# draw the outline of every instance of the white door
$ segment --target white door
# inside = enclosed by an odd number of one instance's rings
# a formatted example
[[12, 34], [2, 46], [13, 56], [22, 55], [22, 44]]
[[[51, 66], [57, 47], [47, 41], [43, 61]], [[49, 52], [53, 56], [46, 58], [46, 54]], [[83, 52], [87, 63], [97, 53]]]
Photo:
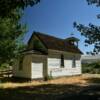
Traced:
[[43, 63], [41, 62], [33, 62], [32, 65], [32, 78], [43, 78]]

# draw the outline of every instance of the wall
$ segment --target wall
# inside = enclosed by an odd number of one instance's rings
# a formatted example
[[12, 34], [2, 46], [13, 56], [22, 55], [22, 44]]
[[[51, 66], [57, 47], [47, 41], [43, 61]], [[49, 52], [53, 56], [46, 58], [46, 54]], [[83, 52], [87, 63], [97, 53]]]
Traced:
[[[32, 73], [32, 63], [35, 62], [39, 63], [39, 62], [43, 63], [43, 78], [45, 78], [49, 76], [57, 77], [61, 76], [65, 76], [76, 75], [81, 74], [81, 61], [80, 59], [81, 55], [77, 54], [68, 53], [51, 50], [48, 50], [48, 56], [44, 55], [39, 55], [33, 54], [27, 55], [24, 57], [23, 66], [23, 70], [20, 70], [19, 72], [19, 68], [18, 61], [16, 61], [16, 65], [15, 65], [13, 70], [14, 76], [27, 78], [31, 78], [34, 79], [34, 77]], [[76, 59], [76, 67], [74, 68], [72, 68], [72, 59], [74, 55]], [[65, 55], [64, 56], [64, 68], [61, 68], [61, 54]]]
[[29, 78], [31, 78], [31, 55], [25, 55], [23, 59], [23, 69], [21, 70], [19, 70], [19, 60], [16, 60], [16, 62], [13, 68], [13, 75], [16, 77]]
[[[61, 51], [63, 52], [59, 51], [61, 52], [53, 50], [49, 50], [48, 59], [48, 75], [51, 76], [55, 77], [64, 76], [76, 75], [81, 74], [81, 60], [80, 59], [81, 55], [78, 54], [68, 53]], [[61, 66], [61, 54], [65, 55], [64, 56], [64, 68], [61, 68], [60, 64]], [[74, 56], [76, 60], [76, 67], [73, 68], [72, 65], [72, 60]]]
[[[47, 76], [47, 56], [43, 55], [32, 54], [24, 56], [23, 63], [23, 70], [19, 70], [19, 60], [16, 60], [16, 62], [13, 69], [13, 75], [16, 77], [28, 78], [32, 79], [41, 78], [46, 78]], [[32, 69], [32, 63], [38, 63], [36, 64], [41, 63], [43, 64], [43, 72], [42, 70], [43, 74], [42, 72], [43, 76], [41, 77], [37, 77], [41, 75], [39, 75], [41, 73], [38, 73], [41, 72], [41, 69], [38, 70], [39, 72], [35, 72], [36, 70], [37, 69]], [[38, 74], [38, 75], [34, 75], [32, 70], [34, 70], [35, 73]]]

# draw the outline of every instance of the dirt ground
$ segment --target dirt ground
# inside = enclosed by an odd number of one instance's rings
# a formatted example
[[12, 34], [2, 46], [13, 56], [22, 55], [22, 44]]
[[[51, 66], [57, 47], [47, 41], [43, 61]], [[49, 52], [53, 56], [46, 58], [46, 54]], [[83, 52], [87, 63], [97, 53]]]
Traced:
[[0, 88], [0, 100], [8, 100], [9, 97], [10, 99], [11, 100], [48, 100], [46, 99], [51, 100], [100, 100], [100, 75], [88, 74], [83, 74], [85, 75], [78, 76], [66, 77], [58, 78], [46, 81], [39, 80], [37, 81], [17, 81], [10, 79], [1, 79]]

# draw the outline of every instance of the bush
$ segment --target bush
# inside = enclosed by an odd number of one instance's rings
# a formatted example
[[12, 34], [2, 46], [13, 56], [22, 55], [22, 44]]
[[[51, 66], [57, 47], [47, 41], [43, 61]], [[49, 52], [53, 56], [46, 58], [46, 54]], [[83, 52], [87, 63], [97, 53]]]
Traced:
[[85, 73], [98, 74], [100, 74], [100, 62], [93, 62], [95, 63], [91, 63], [87, 64], [87, 63], [82, 64], [82, 72]]
[[5, 70], [12, 70], [12, 66], [9, 66], [9, 64], [2, 64], [0, 67], [0, 71]]

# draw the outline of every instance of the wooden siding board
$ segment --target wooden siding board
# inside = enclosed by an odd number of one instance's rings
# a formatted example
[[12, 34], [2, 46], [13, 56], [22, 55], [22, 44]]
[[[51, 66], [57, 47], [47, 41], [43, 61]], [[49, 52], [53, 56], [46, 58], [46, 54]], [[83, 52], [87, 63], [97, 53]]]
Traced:
[[[51, 51], [51, 53], [49, 49], [48, 62], [48, 75], [54, 77], [65, 76], [76, 75], [81, 74], [81, 62], [80, 57], [82, 56], [75, 54], [64, 54], [64, 66], [65, 64], [64, 68], [61, 68], [60, 63], [61, 60], [60, 55], [63, 53], [61, 52], [55, 52]], [[76, 59], [76, 66], [74, 69], [72, 66], [72, 59], [74, 55]], [[51, 66], [51, 64], [56, 66], [54, 66], [55, 67]], [[58, 66], [55, 65], [57, 64]]]
[[13, 73], [14, 76], [17, 77], [27, 78], [31, 78], [31, 55], [26, 55], [23, 60], [23, 70], [19, 70], [19, 62], [18, 64], [19, 60], [16, 61], [16, 64], [13, 70], [14, 70]]

